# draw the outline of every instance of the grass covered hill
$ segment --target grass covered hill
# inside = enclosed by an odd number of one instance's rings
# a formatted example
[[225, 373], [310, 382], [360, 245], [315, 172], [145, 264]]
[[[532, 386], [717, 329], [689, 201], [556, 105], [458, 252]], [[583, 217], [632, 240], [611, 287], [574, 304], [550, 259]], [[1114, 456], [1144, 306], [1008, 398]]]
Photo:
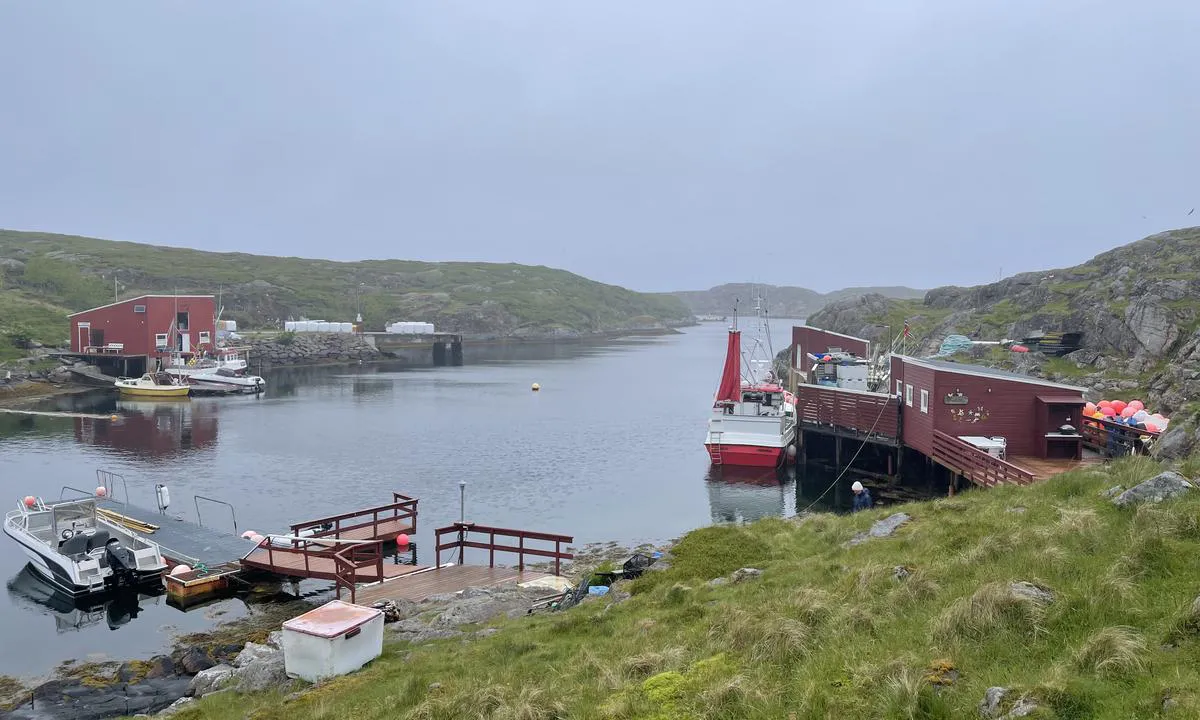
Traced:
[[[500, 621], [497, 632], [412, 646], [396, 641], [367, 669], [298, 694], [214, 695], [177, 715], [180, 719], [248, 717], [260, 720], [423, 719], [732, 719], [918, 718], [946, 720], [978, 717], [989, 688], [1006, 688], [994, 718], [1021, 704], [1036, 718], [1065, 720], [1200, 717], [1200, 490], [1161, 504], [1119, 508], [1101, 493], [1115, 485], [1133, 486], [1161, 471], [1145, 458], [1063, 475], [1030, 487], [1010, 486], [846, 516], [823, 515], [703, 528], [684, 536], [671, 553], [669, 570], [651, 572], [627, 586], [633, 597], [594, 599], [567, 611]], [[851, 542], [879, 520], [901, 511], [911, 518], [891, 536]], [[740, 582], [723, 579], [743, 566], [762, 570], [761, 576]]]
[[366, 324], [375, 330], [392, 320], [425, 320], [449, 331], [506, 336], [555, 333], [582, 334], [691, 323], [692, 315], [678, 299], [635, 292], [548, 267], [483, 263], [438, 263], [392, 260], [348, 262], [210, 252], [72, 236], [0, 230], [0, 322], [10, 334], [18, 323], [44, 343], [57, 343], [66, 337], [65, 313], [112, 301], [114, 275], [125, 298], [142, 293], [198, 292], [216, 294], [221, 289], [227, 317], [247, 327], [276, 326], [284, 320], [304, 316], [329, 320], [354, 320], [359, 296]]
[[[1109, 394], [1144, 395], [1166, 412], [1191, 411], [1193, 398], [1200, 398], [1200, 226], [1160, 233], [1099, 255], [1083, 264], [1068, 268], [1020, 274], [995, 283], [973, 287], [944, 287], [930, 290], [922, 300], [892, 300], [875, 295], [830, 305], [809, 319], [811, 323], [836, 331], [880, 338], [883, 326], [890, 326], [893, 336], [909, 319], [915, 337], [923, 341], [917, 353], [934, 353], [947, 334], [960, 334], [979, 340], [1019, 339], [1042, 331], [1083, 331], [1085, 349], [1066, 358], [1023, 368], [1091, 389], [1097, 397]], [[995, 364], [1017, 360], [1001, 357], [975, 359]]]
[[758, 285], [744, 283], [723, 284], [703, 291], [680, 291], [667, 294], [682, 300], [695, 315], [730, 315], [736, 300], [741, 313], [751, 313], [755, 304], [755, 298], [761, 294], [767, 302], [770, 314], [775, 317], [804, 318], [828, 304], [869, 294], [878, 294], [888, 298], [911, 299], [921, 299], [926, 291], [903, 287], [878, 287], [848, 288], [823, 294], [803, 287]]

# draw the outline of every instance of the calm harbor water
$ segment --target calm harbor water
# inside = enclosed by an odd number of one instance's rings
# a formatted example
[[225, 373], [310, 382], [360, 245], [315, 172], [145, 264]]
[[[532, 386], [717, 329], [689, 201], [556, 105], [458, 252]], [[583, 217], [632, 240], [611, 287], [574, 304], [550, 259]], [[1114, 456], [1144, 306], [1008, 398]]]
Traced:
[[[378, 365], [277, 370], [268, 375], [269, 391], [260, 397], [197, 398], [182, 402], [123, 401], [106, 394], [56, 398], [40, 408], [119, 414], [120, 422], [0, 415], [0, 497], [11, 503], [28, 493], [56, 500], [63, 486], [94, 489], [97, 469], [124, 475], [132, 502], [153, 508], [155, 483], [170, 487], [173, 513], [196, 519], [195, 494], [234, 504], [239, 528], [277, 533], [293, 522], [388, 502], [393, 490], [421, 499], [417, 549], [422, 563], [432, 562], [432, 529], [459, 519], [460, 481], [466, 481], [466, 518], [480, 523], [574, 535], [577, 547], [589, 542], [662, 542], [704, 524], [792, 514], [827, 487], [830, 478], [810, 476], [798, 484], [792, 472], [745, 475], [712, 471], [702, 445], [705, 424], [723, 361], [725, 325], [710, 322], [670, 336], [632, 338], [599, 343], [468, 347], [464, 367], [408, 369]], [[173, 633], [199, 630], [250, 611], [243, 600], [231, 599], [184, 613], [167, 605], [164, 597], [143, 600], [138, 616], [110, 631], [109, 618], [128, 619], [127, 607], [84, 613], [54, 609], [38, 599], [38, 584], [23, 571], [24, 557], [7, 537], [0, 546], [0, 575], [8, 584], [0, 596], [0, 630], [21, 653], [0, 653], [0, 674], [31, 675], [69, 658], [146, 656], [168, 646]], [[232, 528], [226, 510], [210, 505], [201, 507], [206, 523]], [[778, 347], [787, 343], [791, 321], [775, 321], [771, 329]]]

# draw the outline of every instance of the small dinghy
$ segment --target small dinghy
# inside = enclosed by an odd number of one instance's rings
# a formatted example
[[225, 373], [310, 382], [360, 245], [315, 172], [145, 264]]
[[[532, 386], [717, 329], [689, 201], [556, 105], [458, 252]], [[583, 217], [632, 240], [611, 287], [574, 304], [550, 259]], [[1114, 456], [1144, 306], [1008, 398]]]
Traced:
[[56, 586], [75, 597], [108, 591], [117, 588], [160, 583], [167, 566], [159, 546], [124, 527], [108, 521], [97, 512], [97, 501], [93, 498], [48, 504], [32, 496], [18, 502], [18, 508], [5, 515], [4, 532], [20, 545], [30, 560], [30, 567]]

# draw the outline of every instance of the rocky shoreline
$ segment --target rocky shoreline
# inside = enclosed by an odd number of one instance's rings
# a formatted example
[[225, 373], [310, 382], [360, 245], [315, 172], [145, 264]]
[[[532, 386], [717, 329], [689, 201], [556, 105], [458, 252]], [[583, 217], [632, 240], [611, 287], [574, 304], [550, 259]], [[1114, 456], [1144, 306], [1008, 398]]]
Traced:
[[[284, 621], [321, 604], [307, 600], [273, 603], [254, 615], [222, 624], [210, 631], [181, 636], [169, 653], [143, 659], [79, 663], [68, 659], [51, 676], [30, 682], [0, 676], [0, 716], [21, 720], [97, 720], [121, 716], [172, 715], [201, 697], [218, 692], [252, 692], [278, 688], [302, 693], [308, 684], [286, 677], [279, 628]], [[387, 602], [383, 608], [388, 630], [384, 640], [414, 643], [453, 637], [468, 640], [493, 634], [497, 629], [477, 626], [503, 617], [519, 617], [529, 614], [534, 603], [556, 592], [548, 587], [520, 587], [514, 583], [490, 588], [469, 588], [458, 594], [435, 596], [421, 602]], [[630, 548], [611, 542], [589, 544], [576, 551], [576, 557], [562, 572], [574, 583], [604, 563], [617, 563], [635, 553], [658, 549], [668, 553], [673, 543], [659, 547], [645, 544]], [[617, 603], [629, 596], [614, 590], [605, 601]]]

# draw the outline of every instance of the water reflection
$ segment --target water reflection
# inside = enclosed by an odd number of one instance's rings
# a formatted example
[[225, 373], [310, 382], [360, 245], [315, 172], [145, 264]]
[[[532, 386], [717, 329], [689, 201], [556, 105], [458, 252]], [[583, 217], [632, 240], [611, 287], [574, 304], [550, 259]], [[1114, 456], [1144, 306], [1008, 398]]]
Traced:
[[794, 469], [790, 467], [781, 470], [757, 468], [715, 467], [709, 469], [705, 481], [708, 493], [712, 522], [749, 522], [768, 517], [786, 517], [795, 513], [795, 480]]
[[179, 400], [117, 400], [111, 410], [118, 415], [117, 421], [79, 417], [73, 419], [76, 442], [111, 449], [117, 453], [143, 459], [163, 460], [177, 457], [191, 450], [213, 446], [217, 440], [219, 403], [184, 398]]
[[105, 625], [111, 630], [118, 629], [135, 619], [142, 610], [144, 605], [160, 605], [163, 595], [162, 590], [154, 594], [135, 590], [97, 597], [74, 598], [44, 581], [27, 565], [6, 584], [13, 606], [25, 606], [53, 617], [56, 632], [61, 633], [80, 631], [93, 626]]

